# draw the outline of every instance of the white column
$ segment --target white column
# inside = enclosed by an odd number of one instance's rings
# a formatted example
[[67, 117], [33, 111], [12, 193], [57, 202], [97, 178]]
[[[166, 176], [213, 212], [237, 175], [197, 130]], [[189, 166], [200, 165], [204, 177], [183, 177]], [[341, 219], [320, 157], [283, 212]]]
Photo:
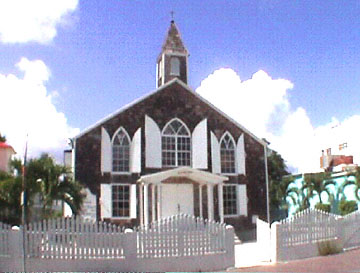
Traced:
[[154, 184], [151, 185], [151, 189], [152, 205], [152, 220], [153, 222], [156, 221], [156, 216], [155, 212], [156, 214], [155, 205], [155, 191], [156, 185]]
[[210, 220], [214, 220], [214, 212], [213, 195], [213, 185], [208, 184], [207, 187], [207, 191], [208, 207], [208, 219]]
[[221, 183], [219, 184], [218, 185], [218, 200], [219, 210], [220, 222], [222, 223], [224, 222], [224, 218], [223, 203], [223, 184]]
[[203, 217], [203, 209], [202, 204], [203, 206], [202, 193], [202, 186], [203, 185], [199, 184], [199, 216], [202, 217]]
[[158, 206], [157, 209], [158, 214], [157, 215], [158, 220], [161, 219], [161, 215], [162, 199], [162, 194], [161, 196], [162, 187], [160, 183], [158, 186], [157, 184], [157, 201], [158, 199], [157, 206]]
[[148, 191], [148, 186], [150, 185], [146, 184], [144, 186], [144, 224], [147, 225], [149, 224], [149, 208]]
[[140, 207], [140, 225], [143, 225], [144, 224], [143, 211], [144, 213], [143, 194], [143, 184], [140, 184], [139, 187], [139, 191], [140, 205], [139, 203]]

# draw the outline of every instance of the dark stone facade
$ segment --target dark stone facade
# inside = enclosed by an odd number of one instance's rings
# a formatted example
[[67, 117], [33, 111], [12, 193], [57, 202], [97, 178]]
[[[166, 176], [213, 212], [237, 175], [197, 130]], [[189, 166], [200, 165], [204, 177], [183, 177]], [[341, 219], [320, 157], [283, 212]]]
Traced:
[[[208, 104], [201, 100], [193, 92], [188, 90], [181, 84], [176, 79], [149, 96], [105, 121], [76, 139], [75, 166], [75, 178], [84, 184], [99, 198], [100, 192], [100, 183], [120, 182], [125, 183], [136, 183], [139, 176], [164, 170], [165, 169], [150, 169], [145, 167], [145, 115], [150, 116], [158, 125], [161, 131], [167, 122], [176, 117], [182, 120], [192, 132], [197, 124], [207, 117], [208, 134], [208, 167], [207, 171], [211, 172], [212, 168], [211, 161], [211, 148], [210, 131], [214, 132], [219, 141], [225, 131], [229, 131], [236, 140], [243, 132], [245, 136], [246, 168], [246, 175], [230, 176], [228, 183], [246, 184], [248, 197], [248, 217], [250, 221], [252, 215], [259, 215], [261, 219], [266, 219], [266, 187], [264, 153], [264, 146], [256, 139], [242, 130], [233, 122], [221, 114]], [[124, 127], [131, 138], [139, 127], [143, 128], [141, 134], [141, 174], [124, 175], [111, 177], [110, 173], [101, 174], [100, 168], [101, 152], [101, 125], [107, 130], [111, 138], [120, 126]], [[225, 218], [225, 221], [236, 225], [237, 219]], [[242, 222], [244, 217], [239, 217]], [[217, 208], [217, 202], [213, 206]]]

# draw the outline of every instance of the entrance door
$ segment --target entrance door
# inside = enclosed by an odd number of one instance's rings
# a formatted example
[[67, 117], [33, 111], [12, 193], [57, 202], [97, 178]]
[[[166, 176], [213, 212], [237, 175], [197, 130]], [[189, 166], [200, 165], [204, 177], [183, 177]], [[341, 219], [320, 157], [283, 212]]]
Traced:
[[185, 213], [183, 214], [193, 215], [194, 213], [193, 184], [162, 184], [162, 218], [167, 217], [178, 214]]

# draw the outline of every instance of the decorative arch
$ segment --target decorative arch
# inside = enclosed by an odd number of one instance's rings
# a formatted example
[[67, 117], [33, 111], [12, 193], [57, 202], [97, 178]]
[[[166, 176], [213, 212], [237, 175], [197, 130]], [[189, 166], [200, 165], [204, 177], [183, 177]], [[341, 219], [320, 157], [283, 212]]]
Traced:
[[190, 131], [184, 122], [177, 118], [174, 118], [167, 123], [164, 127], [162, 131], [162, 164], [164, 167], [191, 166], [191, 135]]
[[221, 169], [221, 173], [226, 174], [235, 174], [236, 172], [236, 159], [235, 155], [236, 147], [236, 143], [231, 135], [227, 130], [223, 135], [220, 140], [220, 153]]
[[122, 127], [119, 127], [113, 136], [112, 141], [112, 171], [115, 172], [123, 172], [128, 173], [130, 170], [130, 152], [131, 140], [126, 130]]

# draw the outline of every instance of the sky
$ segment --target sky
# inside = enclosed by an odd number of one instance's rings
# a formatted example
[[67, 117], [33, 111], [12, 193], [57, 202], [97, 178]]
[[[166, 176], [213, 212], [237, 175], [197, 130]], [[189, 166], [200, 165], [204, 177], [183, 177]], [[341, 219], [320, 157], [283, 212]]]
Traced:
[[184, 43], [190, 53], [188, 83], [190, 87], [236, 120], [260, 138], [265, 138], [271, 143], [269, 147], [281, 153], [292, 172], [307, 172], [318, 170], [320, 151], [341, 141], [354, 143], [349, 149], [360, 156], [360, 103], [360, 1], [346, 1], [230, 0], [224, 1], [216, 0], [204, 1], [172, 0], [125, 1], [117, 0], [98, 1], [92, 0], [14, 0], [0, 2], [0, 133], [5, 135], [20, 157], [24, 152], [24, 144], [28, 141], [29, 155], [33, 157], [47, 151], [60, 160], [68, 139], [124, 105], [155, 90], [156, 76], [156, 61], [170, 23], [172, 10]]

